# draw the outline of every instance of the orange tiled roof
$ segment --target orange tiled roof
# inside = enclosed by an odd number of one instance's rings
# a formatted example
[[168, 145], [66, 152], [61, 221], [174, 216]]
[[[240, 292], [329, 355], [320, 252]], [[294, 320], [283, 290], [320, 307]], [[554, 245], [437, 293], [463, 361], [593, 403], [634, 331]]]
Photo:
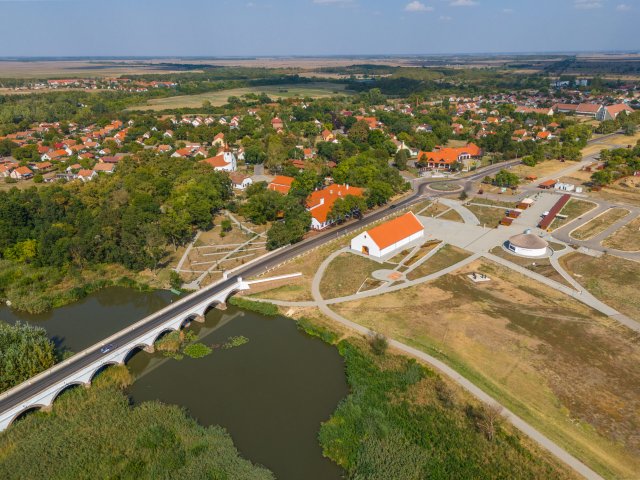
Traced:
[[323, 223], [327, 221], [328, 215], [333, 205], [338, 199], [346, 197], [347, 195], [360, 196], [364, 196], [364, 189], [347, 185], [334, 184], [317, 191], [312, 192], [307, 199], [307, 207], [312, 215], [318, 222]]
[[289, 176], [277, 175], [268, 186], [268, 189], [271, 190], [276, 191], [283, 194], [287, 194], [289, 191], [294, 178]]
[[423, 230], [423, 226], [411, 211], [399, 217], [376, 227], [368, 231], [369, 235], [381, 250], [402, 240]]

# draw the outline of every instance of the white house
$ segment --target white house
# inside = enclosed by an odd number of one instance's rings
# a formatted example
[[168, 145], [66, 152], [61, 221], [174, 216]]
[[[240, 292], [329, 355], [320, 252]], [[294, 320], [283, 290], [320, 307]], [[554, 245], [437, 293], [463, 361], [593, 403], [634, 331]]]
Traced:
[[411, 211], [405, 214], [370, 230], [366, 231], [352, 239], [351, 244], [351, 249], [373, 257], [380, 258], [392, 254], [397, 251], [402, 249], [405, 245], [424, 237], [424, 229], [421, 223]]
[[237, 161], [235, 155], [231, 152], [226, 152], [226, 151], [216, 156], [208, 158], [201, 161], [212, 166], [215, 170], [220, 171], [234, 172], [237, 168]]
[[248, 187], [253, 184], [253, 180], [249, 177], [238, 172], [233, 172], [229, 175], [232, 182], [232, 188], [239, 190], [244, 190]]

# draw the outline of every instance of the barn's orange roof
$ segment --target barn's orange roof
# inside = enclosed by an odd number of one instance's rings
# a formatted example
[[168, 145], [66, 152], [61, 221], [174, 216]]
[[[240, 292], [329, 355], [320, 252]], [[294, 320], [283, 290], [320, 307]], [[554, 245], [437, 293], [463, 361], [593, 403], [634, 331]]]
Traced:
[[409, 212], [390, 221], [376, 227], [368, 231], [369, 235], [381, 250], [402, 240], [423, 230], [423, 226], [412, 212]]
[[294, 178], [289, 176], [277, 175], [268, 186], [268, 189], [281, 193], [286, 195], [289, 191]]

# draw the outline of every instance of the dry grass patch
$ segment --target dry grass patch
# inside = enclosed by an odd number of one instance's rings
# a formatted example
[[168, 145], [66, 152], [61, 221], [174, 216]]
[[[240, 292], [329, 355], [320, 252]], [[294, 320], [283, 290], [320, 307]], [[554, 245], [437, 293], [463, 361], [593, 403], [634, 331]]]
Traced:
[[507, 209], [515, 207], [515, 202], [503, 201], [493, 200], [488, 198], [482, 197], [475, 197], [468, 201], [470, 203], [474, 203], [499, 207], [503, 207]]
[[426, 217], [435, 217], [448, 211], [451, 208], [441, 203], [436, 201], [430, 204], [420, 215]]
[[445, 220], [452, 221], [460, 223], [464, 223], [464, 221], [460, 215], [457, 211], [451, 208], [443, 214], [438, 217], [439, 218], [443, 220]]
[[438, 272], [459, 262], [470, 256], [471, 253], [455, 246], [447, 244], [432, 256], [412, 271], [407, 276], [407, 280], [413, 280]]
[[[605, 477], [632, 478], [640, 468], [639, 409], [640, 372], [637, 368], [640, 356], [637, 336], [627, 329], [563, 294], [492, 262], [477, 261], [456, 272], [427, 283], [390, 293], [334, 306], [339, 313], [356, 322], [443, 359], [461, 373]], [[486, 273], [492, 280], [486, 284], [473, 284], [465, 275], [475, 271]]]
[[499, 246], [493, 248], [490, 253], [505, 259], [515, 264], [525, 268], [533, 272], [546, 277], [557, 282], [567, 286], [573, 288], [553, 266], [548, 258], [534, 259], [516, 256], [509, 253], [503, 247]]
[[553, 160], [547, 160], [539, 163], [534, 166], [527, 166], [523, 164], [518, 165], [511, 168], [510, 171], [524, 179], [528, 176], [534, 175], [540, 178], [546, 177], [557, 173], [572, 166], [572, 162], [563, 162], [554, 158]]
[[328, 299], [355, 294], [358, 290], [374, 271], [384, 269], [393, 269], [393, 265], [389, 264], [381, 264], [367, 258], [351, 253], [343, 253], [339, 255], [330, 263], [325, 271], [320, 284], [320, 291], [323, 298]]
[[595, 203], [588, 201], [572, 198], [563, 208], [560, 212], [561, 216], [566, 214], [567, 218], [563, 219], [556, 217], [552, 223], [552, 228], [555, 229], [560, 227], [583, 215], [597, 207]]
[[152, 110], [156, 111], [169, 109], [192, 108], [200, 108], [206, 100], [214, 106], [221, 106], [226, 104], [231, 96], [240, 97], [247, 94], [256, 94], [265, 93], [273, 99], [300, 97], [324, 98], [333, 96], [351, 94], [345, 90], [347, 85], [327, 82], [318, 82], [301, 85], [295, 84], [270, 85], [240, 88], [190, 95], [183, 95], [149, 100], [146, 105], [131, 107], [130, 110]]
[[610, 255], [604, 255], [598, 258], [574, 252], [560, 258], [561, 265], [569, 273], [592, 294], [612, 307], [640, 322], [640, 297], [638, 293], [640, 289], [640, 263]]
[[578, 240], [588, 240], [600, 234], [616, 222], [628, 215], [629, 211], [623, 208], [612, 208], [578, 228], [570, 232], [570, 236]]
[[640, 251], [640, 215], [619, 229], [606, 239], [602, 244], [606, 247], [619, 250], [633, 252]]
[[490, 227], [494, 227], [498, 225], [500, 221], [505, 215], [505, 209], [501, 208], [497, 208], [489, 205], [485, 206], [472, 205], [464, 206], [473, 213], [478, 219], [481, 224]]

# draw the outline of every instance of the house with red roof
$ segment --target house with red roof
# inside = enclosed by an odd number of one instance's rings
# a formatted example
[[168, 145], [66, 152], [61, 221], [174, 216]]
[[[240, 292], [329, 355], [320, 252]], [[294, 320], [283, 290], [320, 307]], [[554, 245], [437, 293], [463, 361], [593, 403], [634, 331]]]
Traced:
[[448, 148], [442, 148], [429, 152], [419, 151], [417, 161], [423, 169], [450, 170], [456, 162], [461, 163], [465, 169], [469, 169], [472, 160], [482, 157], [483, 151], [475, 143], [470, 143], [464, 147]]
[[223, 171], [232, 172], [236, 171], [237, 167], [237, 161], [235, 155], [231, 152], [224, 152], [216, 156], [204, 159], [205, 160], [200, 161], [209, 165], [218, 171]]
[[239, 172], [232, 172], [229, 174], [232, 184], [232, 188], [239, 190], [244, 190], [248, 187], [253, 184], [253, 180], [250, 177]]
[[93, 170], [82, 169], [77, 173], [76, 177], [84, 182], [90, 181], [97, 177], [97, 173]]
[[282, 120], [278, 117], [276, 117], [271, 120], [271, 124], [273, 128], [277, 131], [279, 131], [283, 129], [284, 128], [284, 124]]
[[624, 112], [627, 116], [635, 111], [627, 104], [622, 103], [620, 104], [610, 105], [605, 107], [599, 112], [598, 119], [602, 121], [609, 120], [616, 120], [619, 114]]
[[269, 184], [267, 188], [269, 189], [285, 195], [288, 193], [295, 178], [291, 177], [282, 175], [277, 175]]
[[362, 233], [351, 240], [351, 249], [369, 256], [377, 258], [387, 257], [404, 248], [407, 244], [418, 241], [424, 237], [424, 227], [412, 211]]
[[11, 172], [9, 176], [14, 179], [17, 180], [25, 180], [30, 178], [34, 176], [32, 170], [25, 166], [21, 166], [23, 167], [18, 167], [16, 168], [12, 171]]
[[350, 195], [360, 197], [364, 195], [364, 189], [348, 185], [333, 184], [321, 190], [317, 190], [311, 193], [307, 199], [307, 210], [311, 213], [312, 219], [311, 228], [315, 230], [321, 230], [327, 227], [333, 223], [329, 218], [329, 214], [335, 202], [340, 199]]

